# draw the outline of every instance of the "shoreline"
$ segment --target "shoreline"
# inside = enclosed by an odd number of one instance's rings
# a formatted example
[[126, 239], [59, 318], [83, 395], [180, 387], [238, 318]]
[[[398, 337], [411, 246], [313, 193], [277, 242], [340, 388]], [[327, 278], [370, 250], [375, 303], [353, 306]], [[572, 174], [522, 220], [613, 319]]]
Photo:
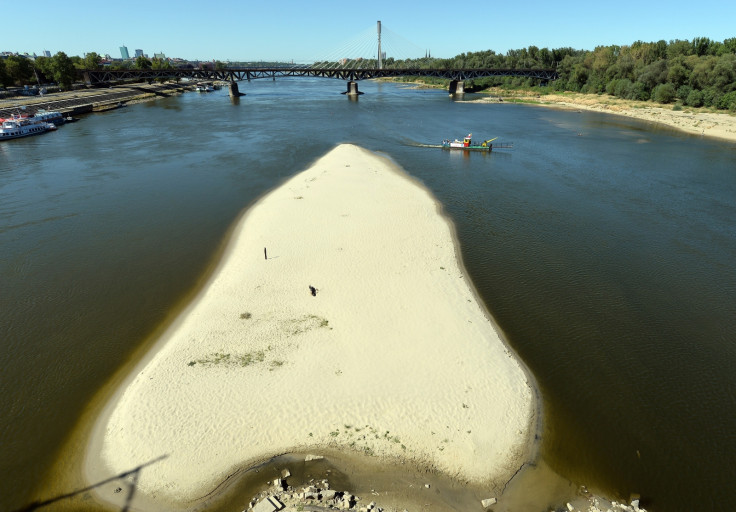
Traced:
[[[536, 456], [541, 404], [531, 376], [506, 345], [465, 277], [452, 224], [441, 214], [441, 207], [423, 187], [371, 153], [354, 146], [342, 145], [258, 201], [242, 216], [212, 277], [120, 388], [103, 413], [104, 420], [95, 427], [85, 471], [88, 481], [100, 481], [103, 466], [112, 466], [104, 476], [112, 476], [172, 451], [173, 462], [162, 460], [141, 472], [140, 489], [157, 503], [193, 505], [202, 495], [254, 461], [293, 451], [328, 449], [363, 453], [372, 459], [401, 460], [422, 468], [433, 468], [456, 479], [486, 485], [497, 490], [528, 461]], [[374, 225], [367, 234], [360, 222], [349, 231], [335, 224], [350, 224], [353, 214], [364, 220], [374, 216], [375, 203], [357, 207], [354, 195], [339, 204], [344, 214], [329, 208], [332, 226], [321, 224], [297, 245], [314, 240], [330, 247], [337, 254], [329, 257], [321, 248], [309, 253], [307, 269], [274, 247], [271, 259], [243, 253], [242, 242], [254, 222], [258, 225], [269, 221], [259, 213], [265, 203], [277, 201], [282, 209], [296, 203], [299, 212], [314, 193], [323, 205], [338, 201], [346, 184], [337, 180], [322, 197], [315, 182], [340, 172], [361, 173], [357, 191], [368, 187], [377, 194], [375, 201], [384, 204], [402, 203], [412, 194], [422, 195], [419, 206], [411, 204], [418, 223], [431, 214], [431, 234], [440, 225], [442, 250], [425, 247], [421, 254], [430, 254], [430, 261], [414, 261], [413, 244], [400, 247], [395, 267], [380, 256], [402, 240], [391, 239], [389, 245], [374, 236], [388, 227]], [[232, 364], [231, 344], [221, 350], [222, 340], [207, 342], [207, 333], [196, 329], [212, 315], [221, 316], [222, 309], [231, 309], [230, 320], [221, 319], [210, 327], [220, 336], [223, 323], [254, 324], [280, 318], [253, 328], [269, 340], [267, 346], [248, 338], [254, 350], [239, 355], [238, 364]], [[205, 410], [206, 421], [196, 420], [209, 397], [232, 385], [240, 396], [258, 387], [246, 409], [240, 408], [235, 415]], [[225, 301], [212, 299], [212, 290], [239, 281], [252, 279], [251, 299], [256, 298], [247, 311], [231, 310], [232, 294]], [[269, 414], [268, 409], [278, 407], [262, 394], [289, 395], [305, 381], [317, 390], [301, 389], [298, 393], [307, 406], [290, 405], [290, 413]], [[273, 281], [295, 270], [287, 281], [305, 271], [316, 278], [317, 296], [310, 296], [304, 275], [303, 292], [296, 293]], [[432, 276], [429, 283], [418, 282], [417, 274], [410, 274], [410, 282], [421, 289], [407, 296], [406, 281], [389, 293], [393, 281], [401, 281], [401, 272], [412, 265], [404, 262], [416, 263]], [[423, 353], [404, 348], [399, 340], [412, 336], [419, 329], [425, 348], [445, 353], [441, 361], [421, 361]], [[496, 399], [504, 421], [492, 434], [477, 433], [490, 422], [500, 423], [495, 415], [480, 412], [485, 404], [482, 399]], [[201, 458], [211, 451], [232, 451], [240, 451], [237, 456], [202, 470]], [[241, 433], [234, 436], [221, 431], [207, 438], [208, 447], [203, 452], [191, 435], [200, 429], [213, 430], [234, 428]], [[254, 275], [241, 268], [235, 281], [226, 271], [236, 255], [250, 266], [261, 265]], [[283, 221], [255, 235], [259, 246], [284, 228]], [[479, 336], [483, 341], [467, 348], [452, 340], [455, 336], [462, 338]], [[433, 308], [461, 302], [468, 305], [444, 313]], [[477, 450], [500, 456], [492, 464], [475, 454]], [[250, 424], [242, 418], [256, 410], [264, 415]], [[427, 312], [443, 321], [427, 330]], [[275, 432], [254, 434], [257, 425], [271, 425]], [[199, 306], [214, 301], [214, 309], [198, 315]], [[303, 215], [306, 219], [319, 214], [310, 203]], [[242, 438], [246, 432], [255, 448], [243, 449]], [[370, 181], [382, 173], [398, 183]], [[279, 234], [282, 244], [296, 236], [287, 230]], [[265, 265], [277, 267], [283, 257], [284, 268], [272, 275]], [[463, 382], [459, 389], [445, 391], [455, 378]], [[335, 288], [351, 280], [347, 296]], [[418, 428], [408, 417], [428, 422], [430, 426]], [[179, 425], [158, 437], [150, 432], [166, 430], [172, 422]], [[149, 380], [178, 382], [173, 386], [150, 384]], [[413, 302], [420, 302], [419, 315], [410, 316]], [[197, 382], [183, 394], [179, 392], [189, 379]], [[340, 230], [341, 237], [320, 235], [324, 231]], [[271, 311], [256, 305], [275, 299]], [[485, 376], [498, 373], [498, 381], [491, 386]], [[407, 299], [405, 304], [389, 301], [394, 294]], [[408, 328], [393, 322], [413, 317]], [[378, 279], [388, 266], [392, 272], [389, 279]], [[285, 320], [292, 335], [279, 333]], [[313, 349], [319, 344], [330, 345], [329, 352]], [[434, 290], [435, 283], [460, 283]], [[286, 422], [302, 423], [295, 428], [278, 424]], [[372, 270], [371, 275], [360, 275], [365, 265]], [[451, 299], [435, 294], [439, 290], [450, 293]], [[372, 242], [361, 246], [360, 239], [369, 236]], [[98, 492], [109, 502], [109, 489]], [[383, 292], [358, 291], [367, 286]], [[336, 266], [347, 262], [348, 268], [341, 272]], [[489, 368], [477, 365], [479, 357], [483, 364], [496, 365]], [[182, 444], [192, 452], [182, 456]], [[316, 260], [329, 259], [316, 269]], [[210, 351], [201, 352], [201, 344], [207, 344]], [[367, 261], [359, 251], [371, 252]], [[238, 344], [247, 333], [236, 334]], [[234, 381], [248, 380], [244, 388]], [[338, 364], [324, 360], [334, 356]], [[341, 252], [351, 252], [347, 261]], [[472, 326], [482, 320], [484, 327]], [[394, 188], [403, 188], [397, 197]], [[389, 337], [389, 343], [376, 338]], [[383, 354], [374, 353], [379, 345]], [[245, 243], [253, 248], [253, 239]], [[393, 331], [401, 331], [398, 340]]]
[[27, 109], [28, 113], [34, 113], [40, 109], [58, 111], [65, 115], [79, 115], [91, 113], [103, 112], [124, 106], [178, 95], [191, 90], [193, 82], [183, 83], [175, 83], [168, 82], [161, 84], [137, 84], [119, 85], [108, 88], [92, 88], [50, 93], [43, 96], [15, 96], [7, 98], [0, 98], [0, 118], [21, 109]]
[[509, 103], [520, 103], [533, 106], [595, 112], [627, 117], [666, 127], [688, 134], [732, 142], [736, 142], [736, 116], [726, 112], [720, 113], [685, 106], [680, 110], [674, 110], [669, 106], [640, 101], [624, 100], [604, 94], [600, 95], [576, 93], [567, 93], [561, 94], [553, 93], [541, 95], [531, 91], [505, 91], [500, 89], [484, 90], [478, 94], [489, 95], [488, 97], [472, 100], [471, 103], [498, 103], [500, 98]]

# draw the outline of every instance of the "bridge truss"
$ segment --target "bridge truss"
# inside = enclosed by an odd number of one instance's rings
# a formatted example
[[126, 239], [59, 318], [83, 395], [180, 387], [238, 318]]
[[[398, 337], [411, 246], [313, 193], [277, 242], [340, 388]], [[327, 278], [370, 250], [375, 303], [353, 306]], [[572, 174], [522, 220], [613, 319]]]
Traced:
[[85, 82], [93, 86], [132, 80], [183, 79], [233, 81], [283, 77], [316, 77], [355, 81], [378, 78], [387, 78], [408, 76], [431, 77], [459, 81], [463, 81], [487, 77], [516, 76], [537, 79], [545, 81], [555, 80], [560, 77], [555, 69], [463, 69], [377, 68], [362, 69], [358, 68], [312, 67], [294, 67], [195, 69], [141, 69], [119, 70], [85, 70], [80, 72]]

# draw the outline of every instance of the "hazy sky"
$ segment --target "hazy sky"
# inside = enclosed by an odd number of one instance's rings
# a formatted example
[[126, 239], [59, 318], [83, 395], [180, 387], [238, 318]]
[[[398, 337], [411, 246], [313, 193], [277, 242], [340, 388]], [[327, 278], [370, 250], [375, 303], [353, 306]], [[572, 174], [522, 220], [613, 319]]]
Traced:
[[516, 2], [424, 0], [390, 0], [348, 1], [316, 0], [300, 2], [292, 0], [180, 0], [173, 2], [130, 0], [112, 1], [60, 0], [0, 0], [0, 51], [42, 54], [44, 50], [82, 56], [91, 51], [120, 58], [119, 46], [126, 45], [132, 55], [138, 47], [151, 56], [162, 51], [166, 56], [205, 60], [272, 60], [306, 62], [344, 55], [352, 42], [361, 41], [367, 46], [374, 36], [377, 20], [382, 20], [384, 51], [398, 58], [422, 57], [427, 49], [436, 57], [451, 57], [464, 52], [490, 49], [500, 53], [530, 46], [553, 48], [568, 47], [590, 50], [599, 45], [627, 45], [637, 40], [650, 41], [707, 37], [717, 41], [736, 36], [736, 2], [721, 0], [702, 0], [698, 2], [675, 0], [658, 2], [637, 0], [556, 2], [535, 0]]

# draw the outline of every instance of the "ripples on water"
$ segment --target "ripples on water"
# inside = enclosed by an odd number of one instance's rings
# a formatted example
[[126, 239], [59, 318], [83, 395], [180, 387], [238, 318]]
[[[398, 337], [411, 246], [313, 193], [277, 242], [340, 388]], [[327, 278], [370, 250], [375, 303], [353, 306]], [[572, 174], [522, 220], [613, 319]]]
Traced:
[[[627, 119], [513, 105], [456, 103], [443, 91], [409, 89], [391, 84], [360, 83], [365, 95], [353, 102], [341, 95], [345, 84], [314, 79], [242, 82], [244, 97], [234, 106], [223, 91], [207, 95], [190, 94], [90, 116], [50, 134], [0, 144], [0, 316], [3, 374], [0, 386], [2, 456], [0, 474], [15, 476], [0, 483], [0, 509], [22, 507], [88, 400], [190, 289], [207, 267], [231, 223], [245, 207], [339, 143], [352, 142], [386, 154], [429, 187], [456, 224], [464, 259], [474, 284], [510, 340], [537, 377], [546, 401], [545, 457], [565, 476], [621, 493], [640, 492], [655, 510], [689, 510], [693, 502], [713, 511], [734, 500], [735, 410], [736, 244], [734, 234], [736, 183], [732, 145], [690, 137]], [[418, 146], [470, 133], [515, 144], [512, 151], [466, 155]], [[722, 502], [711, 502], [711, 490], [716, 489]]]

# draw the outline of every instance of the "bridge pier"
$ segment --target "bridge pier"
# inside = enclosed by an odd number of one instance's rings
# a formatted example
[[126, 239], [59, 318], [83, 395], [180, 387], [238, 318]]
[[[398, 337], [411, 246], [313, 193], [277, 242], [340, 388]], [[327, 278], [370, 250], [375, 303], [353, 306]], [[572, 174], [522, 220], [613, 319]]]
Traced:
[[449, 89], [449, 94], [464, 94], [464, 81], [453, 80], [450, 82]]
[[358, 90], [358, 83], [354, 81], [348, 81], [347, 84], [347, 89], [345, 93], [342, 94], [346, 94], [349, 96], [357, 96], [363, 94], [363, 93]]
[[229, 93], [230, 97], [238, 97], [246, 95], [244, 94], [246, 93], [241, 93], [239, 92], [239, 88], [237, 82], [233, 81], [231, 81], [229, 87]]

